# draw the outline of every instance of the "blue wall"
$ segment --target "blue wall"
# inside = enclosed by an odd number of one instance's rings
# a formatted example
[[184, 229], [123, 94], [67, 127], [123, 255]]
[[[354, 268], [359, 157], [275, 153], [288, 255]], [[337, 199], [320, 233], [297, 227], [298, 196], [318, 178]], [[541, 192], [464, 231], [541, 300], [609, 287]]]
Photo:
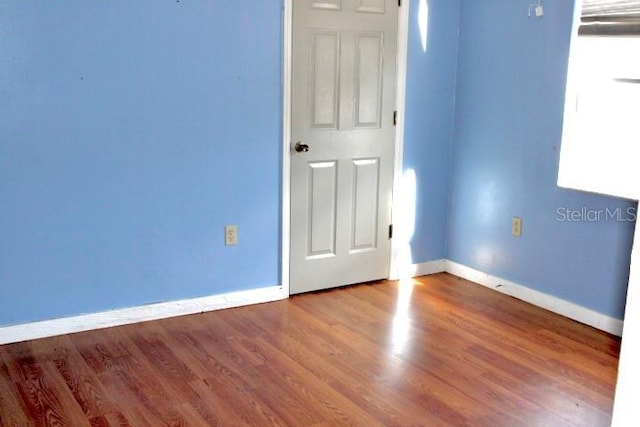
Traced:
[[[98, 4], [76, 1], [43, 4], [16, 0], [3, 2], [0, 24], [2, 31], [0, 70], [0, 325], [12, 324], [279, 284], [280, 260], [281, 49], [282, 43], [281, 2], [155, 1]], [[412, 244], [414, 263], [444, 258], [456, 67], [459, 0], [429, 0], [428, 50], [423, 50], [417, 20], [418, 0], [412, 0], [407, 97], [405, 168], [415, 171], [418, 183], [416, 228]], [[222, 246], [224, 224], [239, 224], [240, 245], [230, 248]]]
[[[449, 259], [573, 302], [617, 318], [623, 317], [634, 223], [605, 220], [593, 222], [561, 222], [557, 209], [624, 210], [635, 205], [620, 200], [558, 188], [556, 184], [573, 5], [571, 1], [544, 1], [545, 16], [540, 20], [526, 18], [530, 0], [463, 0], [461, 14], [451, 200], [447, 255]], [[520, 239], [511, 235], [511, 216], [523, 217], [523, 234]]]
[[[91, 2], [76, 0], [45, 2], [16, 0], [2, 2], [0, 14], [0, 272], [0, 326], [161, 301], [201, 296], [279, 284], [282, 4], [279, 0], [189, 1], [164, 0]], [[239, 246], [224, 248], [223, 226], [232, 223], [239, 225]]]
[[[0, 21], [0, 325], [12, 324], [279, 284], [282, 33], [281, 1], [150, 1], [90, 3], [78, 0], [48, 3], [13, 0], [2, 2]], [[411, 0], [404, 169], [415, 173], [417, 182], [415, 231], [410, 245], [413, 263], [447, 258], [621, 318], [633, 224], [608, 221], [593, 223], [561, 223], [556, 220], [558, 207], [599, 209], [628, 206], [626, 202], [556, 188], [556, 181], [572, 5], [568, 2], [548, 2], [543, 20], [526, 19], [527, 0], [430, 0], [427, 46], [424, 51], [417, 19], [420, 0]], [[240, 245], [223, 247], [223, 226], [238, 223]], [[524, 217], [524, 235], [519, 239], [510, 236], [510, 216]]]
[[416, 178], [416, 198], [415, 215], [417, 219], [411, 243], [411, 262], [420, 263], [444, 258], [447, 227], [447, 212], [449, 189], [449, 178], [451, 174], [451, 151], [457, 64], [458, 36], [458, 26], [460, 7], [460, 0], [422, 0], [424, 7], [428, 6], [426, 49], [423, 49], [423, 42], [418, 21], [420, 0], [411, 0], [408, 54], [404, 156], [404, 172], [414, 170]]

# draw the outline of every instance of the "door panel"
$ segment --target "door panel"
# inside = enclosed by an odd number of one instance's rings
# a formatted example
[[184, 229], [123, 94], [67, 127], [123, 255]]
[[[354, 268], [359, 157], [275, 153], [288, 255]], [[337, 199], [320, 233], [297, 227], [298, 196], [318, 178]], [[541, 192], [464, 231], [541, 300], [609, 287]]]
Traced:
[[382, 63], [383, 33], [361, 33], [356, 35], [356, 52], [355, 73], [356, 77], [355, 88], [355, 128], [366, 127], [380, 128], [380, 120], [382, 97]]
[[357, 3], [357, 11], [360, 12], [378, 13], [385, 14], [385, 0], [359, 0]]
[[[396, 83], [397, 2], [388, 0], [293, 0], [293, 39], [292, 80], [291, 225], [290, 284], [291, 294], [373, 280], [388, 277], [390, 249], [387, 230], [390, 223], [395, 129], [393, 125]], [[302, 144], [299, 152], [294, 149], [296, 142]], [[306, 143], [310, 151], [302, 149]]]
[[316, 1], [312, 2], [312, 8], [315, 9], [336, 10], [340, 10], [341, 8], [341, 0], [335, 0], [333, 1]]
[[325, 30], [314, 30], [311, 35], [310, 60], [310, 77], [312, 88], [310, 102], [311, 128], [324, 128], [333, 129], [337, 128], [338, 108], [338, 91], [339, 49], [340, 39], [337, 31]]
[[378, 235], [377, 231], [378, 215], [379, 173], [379, 167], [380, 163], [379, 159], [365, 159], [353, 161], [353, 181], [354, 185], [352, 203], [352, 219], [351, 223], [352, 235], [352, 240], [350, 249], [350, 253], [353, 253], [376, 249], [378, 245]]
[[309, 213], [308, 250], [307, 259], [335, 256], [336, 230], [337, 184], [337, 163], [333, 162], [327, 162], [309, 163], [309, 195], [307, 212]]

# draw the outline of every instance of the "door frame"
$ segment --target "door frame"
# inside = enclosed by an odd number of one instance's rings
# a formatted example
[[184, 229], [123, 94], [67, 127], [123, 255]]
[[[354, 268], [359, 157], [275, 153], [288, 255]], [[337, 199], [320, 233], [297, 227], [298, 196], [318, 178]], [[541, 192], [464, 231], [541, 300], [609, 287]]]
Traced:
[[[281, 283], [283, 294], [288, 297], [290, 293], [290, 213], [291, 199], [290, 188], [291, 180], [290, 176], [291, 168], [291, 88], [292, 66], [293, 20], [293, 0], [284, 0], [283, 17], [283, 63], [282, 84], [283, 90], [282, 107], [282, 177], [281, 243]], [[396, 109], [398, 113], [394, 145], [393, 188], [393, 195], [399, 194], [399, 186], [402, 174], [404, 137], [407, 57], [408, 45], [408, 33], [410, 0], [406, 0], [399, 8], [398, 15], [396, 91]], [[396, 238], [391, 240], [389, 279], [396, 279], [398, 275], [398, 243]], [[392, 197], [392, 210], [391, 219], [402, 217], [397, 197]]]

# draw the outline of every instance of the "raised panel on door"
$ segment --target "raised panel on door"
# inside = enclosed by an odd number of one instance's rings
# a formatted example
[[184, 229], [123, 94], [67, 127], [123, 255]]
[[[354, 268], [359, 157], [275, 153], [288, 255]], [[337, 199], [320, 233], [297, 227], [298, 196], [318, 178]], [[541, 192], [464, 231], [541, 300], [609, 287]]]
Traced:
[[309, 191], [308, 205], [307, 209], [308, 219], [307, 248], [307, 259], [335, 256], [336, 243], [336, 219], [337, 197], [337, 161], [326, 161], [309, 163], [308, 175]]
[[312, 1], [311, 4], [312, 9], [325, 10], [340, 10], [342, 6], [342, 1], [340, 0], [325, 0], [323, 1]]
[[376, 249], [378, 238], [378, 207], [380, 159], [375, 158], [373, 159], [358, 159], [352, 161], [353, 177], [352, 212], [351, 223], [352, 235], [350, 247], [350, 252], [353, 253], [367, 251]]
[[379, 128], [381, 117], [383, 61], [383, 34], [379, 32], [356, 33], [355, 42], [355, 82], [354, 101], [355, 109], [354, 128]]
[[385, 14], [385, 0], [357, 0], [357, 4], [356, 9], [359, 12], [370, 13], [374, 13]]
[[328, 129], [333, 129], [337, 128], [338, 112], [338, 80], [340, 36], [336, 30], [313, 30], [310, 35], [310, 63], [309, 70], [310, 94], [309, 105], [310, 116], [309, 120], [311, 128]]

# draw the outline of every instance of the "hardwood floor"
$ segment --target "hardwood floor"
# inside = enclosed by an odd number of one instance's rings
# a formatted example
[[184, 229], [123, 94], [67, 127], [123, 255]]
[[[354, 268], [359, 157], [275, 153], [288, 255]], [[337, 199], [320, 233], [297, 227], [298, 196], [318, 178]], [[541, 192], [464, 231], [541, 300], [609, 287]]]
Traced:
[[0, 346], [0, 426], [81, 426], [243, 425], [324, 426], [606, 426], [610, 422], [620, 343], [619, 339], [445, 273], [403, 283], [381, 282], [298, 296], [284, 301]]

